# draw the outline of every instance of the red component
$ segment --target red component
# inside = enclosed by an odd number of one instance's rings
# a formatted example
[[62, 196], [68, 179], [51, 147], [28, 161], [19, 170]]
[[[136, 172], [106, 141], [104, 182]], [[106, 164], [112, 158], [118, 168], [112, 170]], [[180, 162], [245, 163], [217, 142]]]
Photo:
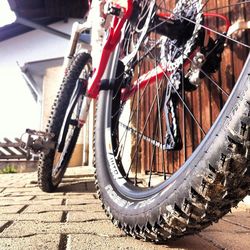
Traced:
[[166, 13], [160, 12], [156, 14], [158, 16], [162, 18], [169, 18], [173, 15], [170, 13]]
[[156, 79], [160, 80], [164, 76], [170, 77], [171, 73], [166, 71], [166, 69], [164, 69], [160, 64], [155, 68], [144, 74], [137, 79], [137, 81], [135, 81], [130, 89], [125, 89], [122, 91], [122, 95], [121, 99], [124, 101], [128, 100], [130, 96], [131, 96], [139, 90], [140, 90], [146, 87], [147, 85], [154, 84]]
[[120, 41], [121, 31], [126, 20], [131, 16], [133, 8], [133, 0], [128, 0], [128, 7], [123, 17], [121, 18], [115, 16], [113, 19], [111, 27], [109, 30], [109, 34], [107, 39], [106, 42], [103, 47], [100, 61], [99, 66], [94, 73], [90, 83], [89, 84], [89, 88], [87, 92], [87, 95], [92, 98], [96, 98], [98, 95], [100, 87], [100, 84], [101, 78], [106, 68], [109, 59], [111, 54], [114, 50], [119, 41]]
[[204, 13], [204, 16], [207, 17], [216, 17], [221, 19], [225, 21], [226, 27], [226, 33], [231, 25], [231, 22], [230, 21], [226, 16], [216, 13]]

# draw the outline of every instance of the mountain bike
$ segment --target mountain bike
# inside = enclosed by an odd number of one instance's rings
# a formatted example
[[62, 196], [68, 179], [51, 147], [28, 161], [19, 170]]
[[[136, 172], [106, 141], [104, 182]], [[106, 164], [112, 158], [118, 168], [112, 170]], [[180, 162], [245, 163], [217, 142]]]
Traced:
[[62, 180], [82, 128], [86, 122], [90, 105], [93, 99], [97, 100], [95, 115], [94, 161], [97, 192], [106, 213], [114, 224], [135, 238], [154, 241], [164, 241], [195, 233], [217, 221], [234, 207], [249, 193], [250, 173], [249, 153], [250, 143], [250, 108], [249, 6], [249, 1], [223, 1], [181, 0], [173, 1], [131, 0], [103, 1], [93, 0], [89, 5], [88, 19], [83, 23], [74, 24], [69, 49], [65, 63], [65, 76], [53, 106], [46, 132], [29, 131], [32, 145], [37, 151], [41, 151], [38, 169], [38, 182], [41, 189], [46, 192], [53, 192]]

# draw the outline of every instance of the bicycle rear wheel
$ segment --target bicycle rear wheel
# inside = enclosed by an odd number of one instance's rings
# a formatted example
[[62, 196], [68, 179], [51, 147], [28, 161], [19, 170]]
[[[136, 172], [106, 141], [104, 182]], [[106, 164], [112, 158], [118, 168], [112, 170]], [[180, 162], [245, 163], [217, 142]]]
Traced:
[[[131, 22], [127, 26], [120, 60], [124, 63], [125, 69], [118, 73], [114, 89], [101, 91], [97, 105], [95, 143], [95, 160], [98, 192], [105, 210], [115, 225], [134, 237], [156, 241], [160, 241], [198, 232], [219, 219], [248, 194], [249, 190], [250, 174], [249, 163], [250, 79], [249, 81], [250, 64], [248, 36], [247, 32], [233, 38], [223, 33], [225, 26], [210, 20], [211, 15], [202, 12], [210, 13], [215, 5], [209, 5], [209, 1], [185, 1], [181, 0], [169, 5], [164, 1], [157, 1], [151, 10], [152, 1], [135, 1], [136, 15], [131, 17]], [[216, 12], [223, 13], [226, 8], [228, 17], [239, 18], [247, 18], [249, 3], [243, 2], [225, 6], [216, 6]], [[171, 13], [170, 18], [179, 32], [171, 32], [171, 22], [166, 20], [166, 13]], [[160, 69], [163, 72], [152, 79], [151, 75]], [[229, 46], [224, 48], [225, 41]], [[233, 60], [238, 63], [233, 65]]]

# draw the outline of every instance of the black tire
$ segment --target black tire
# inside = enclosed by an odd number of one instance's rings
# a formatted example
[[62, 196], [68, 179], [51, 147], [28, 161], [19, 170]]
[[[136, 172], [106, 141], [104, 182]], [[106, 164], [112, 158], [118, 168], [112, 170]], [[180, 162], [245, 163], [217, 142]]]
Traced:
[[84, 69], [86, 72], [84, 77], [88, 77], [90, 68], [91, 59], [89, 54], [85, 53], [79, 53], [73, 60], [65, 76], [53, 105], [50, 118], [47, 127], [46, 131], [54, 136], [52, 139], [55, 144], [55, 148], [42, 153], [40, 156], [38, 168], [38, 184], [41, 189], [46, 192], [53, 192], [57, 187], [61, 181], [66, 170], [74, 150], [81, 128], [77, 122], [80, 114], [81, 103], [82, 103], [86, 89], [86, 84], [84, 84], [85, 79], [79, 78]]
[[[235, 206], [249, 193], [250, 187], [250, 106], [250, 56], [248, 56], [243, 70], [236, 83], [234, 88], [213, 125], [206, 134], [193, 149], [191, 156], [180, 163], [178, 170], [170, 173], [156, 173], [163, 176], [162, 181], [154, 185], [151, 180], [154, 173], [157, 172], [155, 165], [163, 163], [154, 159], [160, 156], [156, 144], [159, 139], [153, 137], [151, 141], [148, 134], [139, 126], [133, 124], [132, 111], [129, 112], [128, 124], [122, 124], [122, 115], [126, 108], [121, 90], [127, 84], [121, 84], [121, 80], [116, 81], [115, 87], [110, 90], [102, 90], [99, 96], [96, 115], [95, 146], [96, 186], [105, 211], [115, 225], [123, 230], [129, 235], [141, 239], [153, 241], [164, 241], [178, 238], [182, 236], [196, 233], [215, 222], [230, 211]], [[153, 166], [148, 173], [149, 179], [148, 183], [144, 186], [144, 174], [137, 171], [139, 167], [138, 158], [143, 159], [143, 139], [147, 143], [152, 143], [152, 148], [146, 152], [152, 153], [151, 160]], [[122, 134], [121, 127], [125, 128], [127, 134], [135, 134], [137, 145], [131, 150], [133, 159], [129, 160], [128, 156], [120, 154], [126, 144], [121, 137], [127, 137]], [[150, 105], [148, 99], [150, 92], [145, 97], [145, 102], [141, 101], [143, 96], [140, 92], [134, 102], [130, 101], [129, 108], [137, 110], [138, 121], [146, 124], [148, 112], [143, 116], [137, 103], [141, 102], [145, 105]], [[176, 150], [166, 152], [165, 157], [171, 156], [173, 160], [176, 155]], [[151, 125], [152, 134], [156, 133], [157, 127]], [[135, 163], [126, 165], [127, 161], [133, 161], [135, 155]], [[164, 99], [163, 95], [159, 95], [158, 102]], [[194, 89], [191, 91], [199, 91], [199, 87]], [[187, 90], [183, 87], [181, 93]], [[250, 52], [248, 47], [246, 55]], [[118, 71], [117, 76], [122, 74]], [[136, 165], [136, 169], [132, 165]]]

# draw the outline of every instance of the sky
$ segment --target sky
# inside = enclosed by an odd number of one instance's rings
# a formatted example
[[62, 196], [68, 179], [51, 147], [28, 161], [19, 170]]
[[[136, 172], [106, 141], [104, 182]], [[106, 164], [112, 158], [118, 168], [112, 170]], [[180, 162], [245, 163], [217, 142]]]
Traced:
[[39, 125], [39, 121], [40, 111], [39, 107], [36, 103], [31, 94], [18, 68], [19, 67], [13, 68], [5, 67], [7, 68], [0, 68], [0, 141], [3, 142], [3, 138], [6, 137], [12, 139], [19, 137], [25, 132], [26, 128], [38, 129]]
[[14, 22], [16, 18], [14, 12], [13, 12], [9, 9], [9, 5], [7, 0], [0, 0], [0, 27], [10, 23]]
[[[0, 142], [3, 142], [3, 138], [6, 137], [13, 140], [15, 137], [19, 138], [24, 132], [26, 128], [38, 129], [39, 125], [40, 110], [39, 107], [34, 100], [24, 80], [18, 67], [10, 67], [8, 65], [0, 68]], [[0, 0], [0, 27], [15, 21], [15, 15], [9, 10], [9, 6], [7, 0]]]

